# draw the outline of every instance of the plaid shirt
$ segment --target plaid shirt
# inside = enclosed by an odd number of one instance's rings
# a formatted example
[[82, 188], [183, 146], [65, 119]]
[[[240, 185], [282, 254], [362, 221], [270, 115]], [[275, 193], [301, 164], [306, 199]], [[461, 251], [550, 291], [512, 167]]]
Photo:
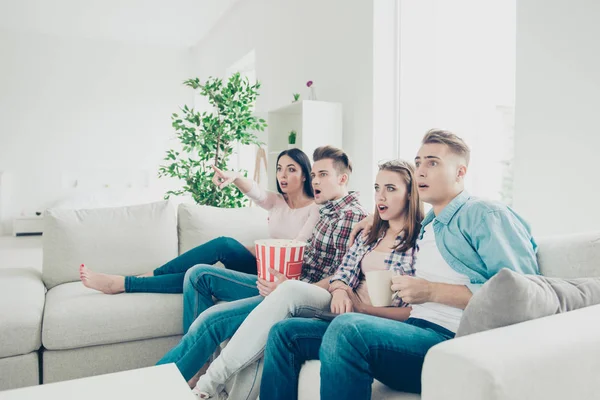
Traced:
[[[355, 242], [343, 259], [343, 260], [330, 282], [340, 280], [354, 290], [357, 288], [360, 282], [365, 277], [362, 273], [361, 264], [362, 259], [378, 245], [385, 235], [385, 231], [377, 240], [369, 245], [365, 244], [366, 238], [361, 234], [356, 238]], [[409, 275], [414, 276], [417, 250], [416, 246], [403, 252], [393, 249], [385, 261], [385, 265], [386, 269], [394, 271], [402, 275]], [[404, 307], [409, 305], [403, 302], [400, 297], [395, 297], [392, 306], [397, 307], [401, 306]], [[404, 240], [402, 232], [396, 239], [394, 246], [399, 244]]]
[[359, 204], [357, 192], [353, 192], [340, 199], [328, 202], [320, 208], [320, 217], [307, 244], [302, 272], [301, 280], [311, 283], [315, 283], [333, 274], [341, 262], [348, 249], [349, 237], [354, 224], [359, 222], [369, 213]]

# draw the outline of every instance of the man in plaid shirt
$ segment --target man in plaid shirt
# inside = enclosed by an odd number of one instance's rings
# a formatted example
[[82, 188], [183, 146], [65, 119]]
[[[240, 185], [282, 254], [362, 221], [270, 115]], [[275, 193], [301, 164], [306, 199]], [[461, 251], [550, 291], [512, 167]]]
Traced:
[[328, 288], [328, 278], [334, 273], [336, 268], [340, 265], [348, 247], [350, 234], [355, 223], [363, 219], [367, 214], [358, 201], [356, 193], [349, 193], [336, 200], [329, 201], [320, 208], [320, 218], [315, 226], [312, 237], [308, 240], [308, 249], [306, 250], [301, 279], [306, 282], [313, 283], [325, 280], [324, 284], [318, 284], [324, 288]]
[[[184, 282], [184, 295], [188, 298], [196, 296], [198, 303], [212, 302], [212, 297], [230, 302], [216, 305], [207, 309], [198, 316], [178, 345], [170, 351], [160, 360], [159, 364], [174, 362], [188, 381], [199, 371], [222, 342], [231, 338], [230, 344], [213, 363], [207, 373], [201, 378], [195, 391], [201, 398], [209, 398], [218, 396], [229, 376], [239, 370], [235, 361], [224, 360], [228, 354], [235, 357], [240, 352], [228, 349], [237, 349], [236, 343], [242, 343], [242, 350], [247, 343], [245, 339], [237, 340], [233, 336], [249, 314], [282, 283], [287, 280], [285, 276], [273, 270], [269, 271], [277, 277], [277, 282], [268, 282], [255, 276], [212, 266], [201, 266], [189, 271]], [[347, 155], [341, 150], [328, 146], [324, 146], [315, 150], [313, 157], [314, 161], [311, 174], [316, 203], [321, 204], [320, 217], [309, 240], [305, 255], [301, 281], [295, 284], [315, 283], [314, 287], [329, 296], [326, 289], [333, 274], [347, 251], [350, 234], [354, 225], [368, 214], [358, 201], [356, 193], [348, 193], [347, 184], [352, 168]], [[268, 328], [264, 334], [265, 343]], [[186, 309], [193, 309], [186, 304]]]

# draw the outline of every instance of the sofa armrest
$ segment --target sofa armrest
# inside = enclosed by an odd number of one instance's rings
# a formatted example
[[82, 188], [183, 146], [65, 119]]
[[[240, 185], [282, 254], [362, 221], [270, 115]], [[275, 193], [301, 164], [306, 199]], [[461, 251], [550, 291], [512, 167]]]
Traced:
[[463, 400], [554, 399], [591, 399], [600, 397], [600, 381], [597, 376], [600, 371], [600, 305], [573, 311], [454, 339], [435, 346], [426, 355], [422, 376], [423, 389], [422, 400], [459, 399]]

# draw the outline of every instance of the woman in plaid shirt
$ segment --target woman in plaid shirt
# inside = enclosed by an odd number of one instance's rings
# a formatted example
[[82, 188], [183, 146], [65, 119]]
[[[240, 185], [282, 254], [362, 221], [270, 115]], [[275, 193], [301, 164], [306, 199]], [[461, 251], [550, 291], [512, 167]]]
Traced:
[[375, 206], [373, 229], [366, 234], [359, 235], [330, 282], [329, 292], [332, 293], [331, 312], [338, 314], [353, 311], [402, 321], [407, 319], [411, 310], [397, 296], [390, 307], [375, 307], [371, 305], [364, 278], [366, 272], [380, 270], [391, 270], [400, 275], [415, 275], [414, 265], [417, 249], [415, 245], [420, 229], [420, 223], [424, 217], [423, 206], [419, 199], [417, 185], [413, 184], [414, 178], [414, 167], [406, 161], [390, 161], [380, 165], [375, 185]]

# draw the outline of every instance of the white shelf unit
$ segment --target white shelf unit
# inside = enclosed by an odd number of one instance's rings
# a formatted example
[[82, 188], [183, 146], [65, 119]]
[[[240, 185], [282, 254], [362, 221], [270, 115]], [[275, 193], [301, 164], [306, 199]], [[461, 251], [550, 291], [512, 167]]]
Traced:
[[312, 161], [312, 154], [316, 148], [325, 145], [330, 145], [340, 148], [342, 147], [342, 105], [338, 103], [319, 101], [300, 101], [268, 112], [268, 189], [276, 192], [276, 163], [277, 157], [281, 151], [288, 149], [288, 136], [291, 130], [297, 131], [295, 147], [304, 151]]
[[18, 217], [13, 220], [13, 236], [33, 236], [42, 235], [43, 231], [44, 223], [43, 216], [27, 216], [23, 217]]

